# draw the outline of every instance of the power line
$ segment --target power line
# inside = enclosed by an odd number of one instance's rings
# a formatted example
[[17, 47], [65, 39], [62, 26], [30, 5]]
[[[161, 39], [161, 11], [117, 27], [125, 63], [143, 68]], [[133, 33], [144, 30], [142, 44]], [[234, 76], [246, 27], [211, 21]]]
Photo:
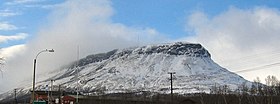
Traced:
[[[247, 59], [242, 59], [235, 62], [233, 63], [235, 64], [231, 63], [233, 65], [228, 64], [230, 65], [223, 65], [226, 67], [237, 68], [249, 66], [259, 63], [271, 63], [271, 61], [279, 61], [280, 54], [278, 55], [273, 55], [262, 57], [257, 58], [253, 59], [249, 59], [245, 60]], [[270, 60], [265, 60], [268, 59]]]
[[237, 58], [225, 60], [221, 60], [219, 61], [227, 62], [230, 61], [228, 62], [233, 61], [239, 60], [237, 61], [242, 61], [250, 59], [255, 59], [260, 57], [275, 56], [275, 55], [279, 56], [280, 54], [280, 50], [273, 50], [275, 51], [265, 52], [253, 54], [250, 55]]
[[239, 62], [242, 61], [253, 60], [261, 58], [274, 57], [280, 56], [280, 50], [276, 50], [278, 51], [272, 51], [260, 53], [258, 53], [252, 54], [251, 52], [249, 56], [238, 57], [234, 57], [236, 58], [225, 60], [221, 60], [224, 62], [239, 61]]
[[[261, 70], [265, 68], [271, 67], [272, 66], [279, 65], [280, 63], [280, 62], [276, 62], [278, 63], [274, 63], [265, 65], [252, 68], [241, 70], [233, 72], [234, 73], [241, 73], [248, 72], [252, 71]], [[225, 75], [229, 75], [227, 74], [221, 74], [219, 75], [218, 73], [218, 76], [214, 76], [216, 77], [220, 77]], [[216, 74], [216, 75], [217, 75], [217, 74]]]
[[[241, 73], [253, 71], [259, 70], [273, 66], [278, 65], [280, 65], [280, 62], [276, 62], [278, 63], [274, 63], [261, 66], [247, 69], [236, 71], [232, 73]], [[204, 77], [199, 79], [196, 79], [188, 80], [188, 82], [193, 81], [207, 79], [212, 79], [219, 78], [230, 74], [227, 73], [225, 74], [215, 74], [208, 77]]]
[[234, 72], [235, 73], [241, 73], [253, 71], [259, 70], [269, 67], [273, 66], [278, 65], [280, 64], [280, 62], [276, 62], [278, 63], [274, 63], [266, 65], [260, 66], [253, 68], [246, 69]]

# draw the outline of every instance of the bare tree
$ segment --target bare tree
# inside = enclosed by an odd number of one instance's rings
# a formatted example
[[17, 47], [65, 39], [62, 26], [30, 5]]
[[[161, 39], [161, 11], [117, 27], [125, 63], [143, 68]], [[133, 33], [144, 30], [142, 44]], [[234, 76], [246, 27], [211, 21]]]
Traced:
[[248, 94], [249, 89], [247, 85], [246, 86], [246, 82], [243, 82], [241, 85], [241, 93], [245, 95]]
[[271, 86], [277, 86], [278, 80], [275, 76], [271, 76]]
[[276, 87], [275, 86], [276, 94], [276, 95], [280, 95], [280, 82], [278, 80]]
[[254, 92], [258, 95], [259, 95], [263, 92], [261, 92], [262, 88], [261, 82], [259, 77], [256, 77], [256, 79], [254, 79], [251, 89], [256, 91]]
[[265, 77], [266, 84], [267, 86], [271, 86], [271, 79], [272, 79], [270, 75], [268, 75], [266, 79]]
[[259, 76], [258, 78], [257, 76], [255, 80], [254, 78], [254, 82], [259, 83], [261, 83]]

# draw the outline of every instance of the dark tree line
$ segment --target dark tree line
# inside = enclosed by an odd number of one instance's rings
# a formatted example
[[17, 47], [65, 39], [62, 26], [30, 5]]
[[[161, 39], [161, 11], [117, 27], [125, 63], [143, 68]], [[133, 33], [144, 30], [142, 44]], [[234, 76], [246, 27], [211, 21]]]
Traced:
[[276, 96], [280, 95], [280, 81], [274, 76], [270, 75], [265, 78], [265, 84], [262, 84], [260, 78], [258, 77], [255, 79], [251, 85], [245, 82], [240, 85], [239, 85], [238, 89], [237, 89], [233, 91], [229, 89], [228, 85], [225, 85], [219, 86], [215, 84], [210, 90], [210, 93], [213, 94], [230, 94], [247, 95], [265, 96]]
[[274, 76], [269, 75], [269, 77], [268, 75], [265, 79], [265, 82], [266, 86], [262, 86], [260, 85], [261, 83], [258, 79], [260, 78], [258, 78], [253, 82], [257, 84], [258, 85], [254, 87], [254, 90], [256, 90], [256, 94], [260, 95], [271, 96], [280, 95], [280, 81]]

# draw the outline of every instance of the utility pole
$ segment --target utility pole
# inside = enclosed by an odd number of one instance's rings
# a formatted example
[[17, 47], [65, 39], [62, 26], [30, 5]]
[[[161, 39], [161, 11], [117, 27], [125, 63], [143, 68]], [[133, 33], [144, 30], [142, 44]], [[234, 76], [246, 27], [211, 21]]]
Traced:
[[52, 91], [53, 93], [53, 82], [56, 80], [51, 79], [51, 83], [50, 96], [50, 102], [54, 101], [53, 100]]
[[171, 103], [173, 103], [173, 74], [175, 74], [175, 72], [168, 72], [169, 75], [170, 73], [171, 86]]
[[47, 99], [48, 103], [49, 104], [50, 100], [49, 101], [50, 96], [49, 91], [49, 87], [50, 86], [46, 85], [47, 91], [48, 96], [47, 94], [48, 101]]
[[76, 98], [76, 104], [78, 104], [79, 90], [78, 86], [79, 88], [79, 81], [78, 76], [79, 78], [79, 72], [78, 68], [79, 64], [79, 44], [77, 47], [77, 57], [76, 70], [76, 76], [77, 84], [76, 88], [77, 86], [76, 93], [77, 93]]
[[61, 95], [62, 97], [61, 89], [61, 85], [59, 85], [59, 104], [61, 104]]
[[17, 89], [14, 89], [15, 99], [15, 104], [17, 104], [17, 96], [16, 98]]

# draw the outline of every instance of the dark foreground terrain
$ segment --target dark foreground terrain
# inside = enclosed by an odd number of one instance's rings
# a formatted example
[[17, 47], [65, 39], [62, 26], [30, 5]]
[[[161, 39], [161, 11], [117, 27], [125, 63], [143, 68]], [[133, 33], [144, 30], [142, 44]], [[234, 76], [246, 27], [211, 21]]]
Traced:
[[[198, 94], [178, 95], [173, 95], [173, 100], [171, 99], [171, 95], [167, 94], [151, 94], [153, 95], [146, 93], [137, 94], [128, 93], [124, 94], [113, 94], [98, 96], [82, 96], [84, 97], [79, 99], [79, 104], [280, 104], [280, 96], [265, 96], [251, 95], [225, 94]], [[27, 104], [30, 96], [27, 96], [19, 98], [18, 97], [17, 104]], [[11, 100], [4, 100], [0, 102], [0, 104], [15, 104], [15, 100], [9, 99]]]

